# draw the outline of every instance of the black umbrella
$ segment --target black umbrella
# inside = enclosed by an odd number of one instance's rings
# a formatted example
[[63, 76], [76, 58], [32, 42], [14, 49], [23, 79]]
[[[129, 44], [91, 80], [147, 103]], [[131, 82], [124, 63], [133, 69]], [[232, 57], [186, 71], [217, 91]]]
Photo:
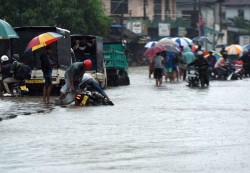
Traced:
[[215, 48], [224, 48], [228, 45], [224, 44], [219, 44], [215, 45]]
[[212, 43], [208, 37], [204, 36], [199, 36], [192, 39], [194, 42], [206, 42], [212, 44]]

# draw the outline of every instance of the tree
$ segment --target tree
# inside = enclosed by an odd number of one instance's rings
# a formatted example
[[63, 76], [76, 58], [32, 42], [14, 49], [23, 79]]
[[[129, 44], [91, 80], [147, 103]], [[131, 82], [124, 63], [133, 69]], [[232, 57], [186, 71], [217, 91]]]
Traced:
[[82, 34], [90, 34], [94, 35], [105, 36], [108, 32], [111, 23], [111, 19], [107, 16], [105, 14], [102, 8], [102, 4], [101, 0], [37, 0], [19, 0], [0, 0], [0, 18], [3, 18], [13, 26], [41, 26], [45, 25], [50, 26], [56, 26], [70, 30], [73, 35], [73, 33]]
[[232, 18], [229, 19], [229, 20], [232, 26], [238, 28], [245, 29], [249, 29], [250, 23], [250, 21], [247, 20], [242, 17], [237, 17], [239, 16]]

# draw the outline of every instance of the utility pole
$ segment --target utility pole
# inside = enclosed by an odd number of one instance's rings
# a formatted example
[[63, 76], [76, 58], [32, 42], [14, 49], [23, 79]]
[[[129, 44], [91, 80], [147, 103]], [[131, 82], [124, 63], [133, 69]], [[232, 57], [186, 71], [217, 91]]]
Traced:
[[123, 21], [124, 19], [124, 0], [122, 0], [120, 4], [121, 6], [121, 18], [120, 22], [121, 28], [121, 43], [123, 41], [124, 35]]
[[146, 19], [146, 10], [147, 0], [144, 0], [143, 3], [143, 18], [145, 22]]

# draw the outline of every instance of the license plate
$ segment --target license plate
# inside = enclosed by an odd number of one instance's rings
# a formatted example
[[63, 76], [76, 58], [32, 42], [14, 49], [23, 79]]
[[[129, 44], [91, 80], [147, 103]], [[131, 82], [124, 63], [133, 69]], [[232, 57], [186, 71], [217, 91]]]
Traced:
[[28, 88], [24, 85], [22, 86], [20, 86], [20, 87], [22, 91], [26, 91], [27, 89]]
[[188, 74], [188, 77], [196, 77], [196, 75], [194, 74]]
[[82, 103], [83, 106], [85, 106], [89, 97], [86, 95], [84, 95], [84, 97], [81, 103]]
[[191, 74], [195, 74], [195, 70], [190, 70], [189, 74], [190, 73]]
[[25, 81], [26, 83], [33, 84], [40, 83], [38, 84], [43, 83], [44, 83], [44, 80], [42, 79], [33, 79]]

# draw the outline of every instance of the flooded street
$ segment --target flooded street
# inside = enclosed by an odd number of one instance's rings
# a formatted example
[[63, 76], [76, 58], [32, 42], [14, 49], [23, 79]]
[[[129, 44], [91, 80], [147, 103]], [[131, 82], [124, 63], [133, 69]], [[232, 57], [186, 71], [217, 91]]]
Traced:
[[64, 108], [52, 105], [45, 106], [41, 103], [42, 97], [10, 98], [0, 98], [0, 117], [17, 116], [13, 118], [0, 121], [0, 173], [38, 173], [42, 172], [51, 173], [80, 173], [84, 172], [111, 173], [129, 172], [144, 173], [158, 173], [175, 172], [181, 173], [192, 172], [246, 173], [250, 172], [250, 89], [250, 78], [236, 81], [211, 81], [209, 88], [203, 89], [185, 87], [186, 83], [182, 81], [175, 83], [166, 83], [161, 87], [155, 87], [155, 79], [149, 79], [147, 67], [133, 67], [129, 69], [130, 85], [105, 89], [115, 105], [111, 106], [100, 106], [78, 107], [71, 106]]

